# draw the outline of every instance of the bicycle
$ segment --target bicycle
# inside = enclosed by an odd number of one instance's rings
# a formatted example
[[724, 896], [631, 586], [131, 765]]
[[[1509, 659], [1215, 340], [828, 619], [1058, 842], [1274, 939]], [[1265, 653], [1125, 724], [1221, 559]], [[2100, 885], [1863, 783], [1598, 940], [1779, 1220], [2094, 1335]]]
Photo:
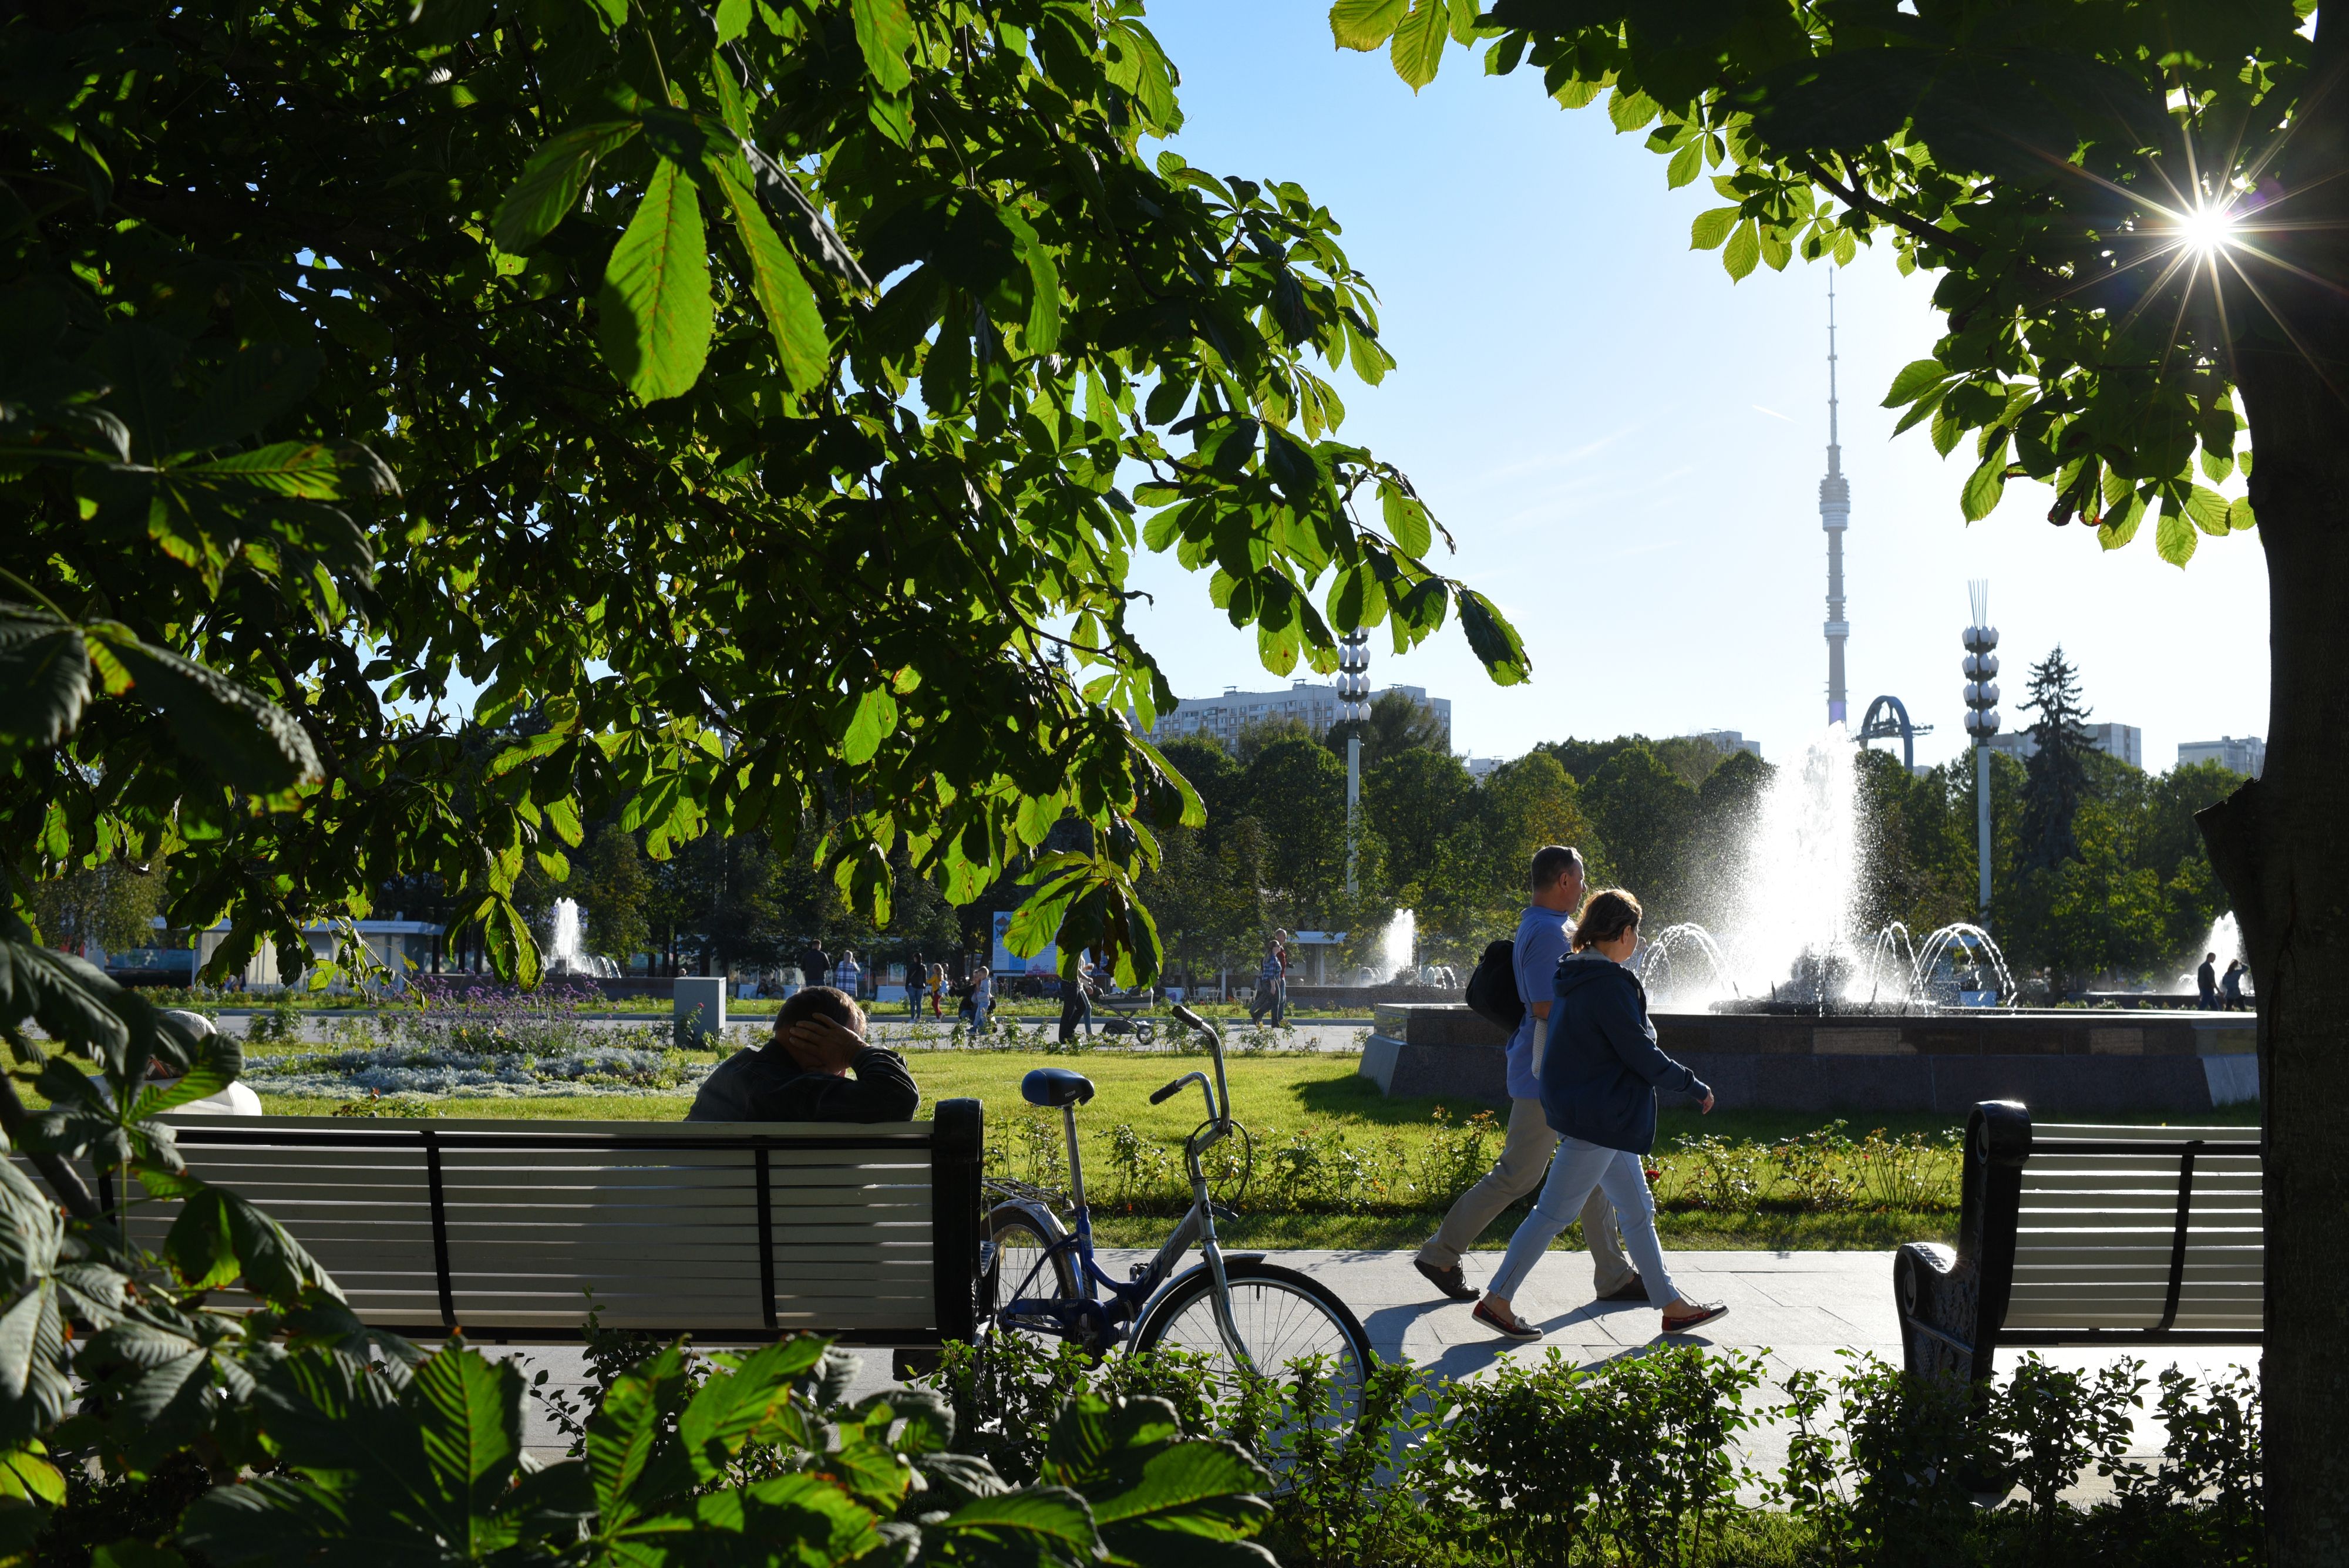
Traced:
[[[1149, 1096], [1157, 1106], [1195, 1083], [1206, 1102], [1207, 1118], [1186, 1138], [1184, 1154], [1194, 1201], [1156, 1254], [1119, 1282], [1097, 1263], [1076, 1131], [1075, 1109], [1094, 1096], [1092, 1082], [1068, 1068], [1039, 1068], [1024, 1076], [1020, 1092], [1029, 1105], [1062, 1110], [1069, 1160], [1071, 1230], [1040, 1194], [1016, 1191], [988, 1211], [989, 1251], [983, 1274], [987, 1314], [996, 1331], [1067, 1339], [1102, 1355], [1123, 1344], [1139, 1352], [1171, 1345], [1202, 1355], [1219, 1376], [1274, 1376], [1302, 1357], [1321, 1357], [1336, 1389], [1358, 1394], [1374, 1360], [1365, 1331], [1349, 1306], [1328, 1287], [1302, 1272], [1266, 1262], [1262, 1254], [1224, 1254], [1215, 1231], [1217, 1211], [1202, 1163], [1205, 1151], [1234, 1133], [1220, 1029], [1178, 1004], [1173, 1017], [1206, 1036], [1215, 1080], [1191, 1070]], [[1174, 1269], [1195, 1244], [1203, 1261], [1178, 1274]]]

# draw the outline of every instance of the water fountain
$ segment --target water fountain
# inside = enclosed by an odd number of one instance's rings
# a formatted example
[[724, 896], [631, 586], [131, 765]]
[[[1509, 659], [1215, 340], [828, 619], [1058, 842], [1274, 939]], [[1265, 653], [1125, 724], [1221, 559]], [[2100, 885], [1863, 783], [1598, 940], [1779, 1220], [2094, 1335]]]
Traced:
[[2230, 961], [2245, 961], [2247, 957], [2239, 921], [2230, 909], [2220, 914], [2213, 923], [2205, 939], [2189, 957], [2189, 968], [2173, 981], [2170, 993], [2176, 995], [2195, 995], [2199, 993], [2198, 968], [2205, 952], [2216, 954], [2215, 971], [2222, 976]]
[[1413, 983], [1417, 979], [1415, 911], [1409, 909], [1397, 909], [1381, 937], [1380, 954], [1375, 965], [1380, 983]]
[[553, 933], [543, 968], [548, 974], [582, 975], [601, 978], [616, 977], [619, 972], [616, 964], [607, 958], [587, 953], [584, 948], [584, 924], [582, 909], [574, 898], [557, 898], [553, 908]]
[[1841, 724], [1813, 739], [1799, 760], [1779, 769], [1760, 797], [1745, 835], [1713, 877], [1719, 929], [1688, 921], [1664, 928], [1645, 942], [1635, 963], [1659, 1007], [1737, 1012], [1909, 1014], [1943, 1007], [2012, 1004], [2017, 989], [1994, 940], [1980, 926], [1956, 921], [1917, 939], [1898, 921], [1864, 935], [1857, 909], [1868, 837], [1860, 809], [1855, 746]]

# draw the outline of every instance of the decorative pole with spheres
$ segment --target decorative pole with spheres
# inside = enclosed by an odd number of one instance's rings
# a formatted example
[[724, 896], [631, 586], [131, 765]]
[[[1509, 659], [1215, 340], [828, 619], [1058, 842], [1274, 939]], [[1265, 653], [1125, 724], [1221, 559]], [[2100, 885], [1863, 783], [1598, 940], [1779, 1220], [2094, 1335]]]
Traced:
[[1361, 744], [1361, 727], [1369, 716], [1368, 631], [1359, 629], [1344, 634], [1340, 640], [1340, 672], [1336, 683], [1340, 722], [1349, 726], [1347, 744], [1347, 857], [1346, 890], [1350, 898], [1358, 893], [1357, 820], [1359, 813]]
[[1999, 641], [1997, 629], [1987, 623], [1988, 580], [1976, 578], [1968, 584], [1973, 623], [1963, 632], [1966, 716], [1965, 727], [1975, 745], [1976, 765], [1979, 890], [1979, 923], [1987, 928], [1991, 898], [1991, 782], [1990, 741], [2000, 730], [1999, 691], [1995, 679], [2000, 666], [1994, 650]]

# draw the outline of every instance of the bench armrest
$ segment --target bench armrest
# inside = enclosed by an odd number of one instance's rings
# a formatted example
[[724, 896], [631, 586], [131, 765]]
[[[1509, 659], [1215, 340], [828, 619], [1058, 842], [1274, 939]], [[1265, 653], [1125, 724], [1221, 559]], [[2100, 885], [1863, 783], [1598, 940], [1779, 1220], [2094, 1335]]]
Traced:
[[1980, 1271], [1976, 1262], [1942, 1244], [1920, 1242], [1903, 1245], [1896, 1255], [1894, 1290], [1907, 1371], [1917, 1377], [1972, 1382], [1980, 1334]]

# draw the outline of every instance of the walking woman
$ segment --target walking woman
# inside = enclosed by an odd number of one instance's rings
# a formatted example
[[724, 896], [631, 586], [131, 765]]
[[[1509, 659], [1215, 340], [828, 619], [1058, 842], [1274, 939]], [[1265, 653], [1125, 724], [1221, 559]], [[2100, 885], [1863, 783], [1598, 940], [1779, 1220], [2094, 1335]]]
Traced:
[[943, 1020], [942, 999], [947, 988], [947, 981], [946, 968], [943, 963], [933, 963], [928, 970], [928, 994], [934, 1020]]
[[1513, 1312], [1512, 1299], [1548, 1245], [1578, 1215], [1595, 1187], [1606, 1190], [1651, 1303], [1662, 1310], [1664, 1333], [1684, 1333], [1724, 1315], [1727, 1306], [1692, 1302], [1681, 1295], [1665, 1266], [1642, 1163], [1656, 1136], [1656, 1088], [1671, 1088], [1695, 1096], [1703, 1114], [1713, 1108], [1713, 1092], [1689, 1070], [1660, 1051], [1640, 981], [1626, 965], [1637, 945], [1641, 907], [1626, 890], [1611, 889], [1594, 894], [1582, 907], [1568, 955], [1557, 964], [1539, 1085], [1546, 1118], [1562, 1137], [1537, 1205], [1514, 1234], [1502, 1264], [1473, 1314], [1480, 1322], [1514, 1339], [1537, 1339], [1543, 1333]]

